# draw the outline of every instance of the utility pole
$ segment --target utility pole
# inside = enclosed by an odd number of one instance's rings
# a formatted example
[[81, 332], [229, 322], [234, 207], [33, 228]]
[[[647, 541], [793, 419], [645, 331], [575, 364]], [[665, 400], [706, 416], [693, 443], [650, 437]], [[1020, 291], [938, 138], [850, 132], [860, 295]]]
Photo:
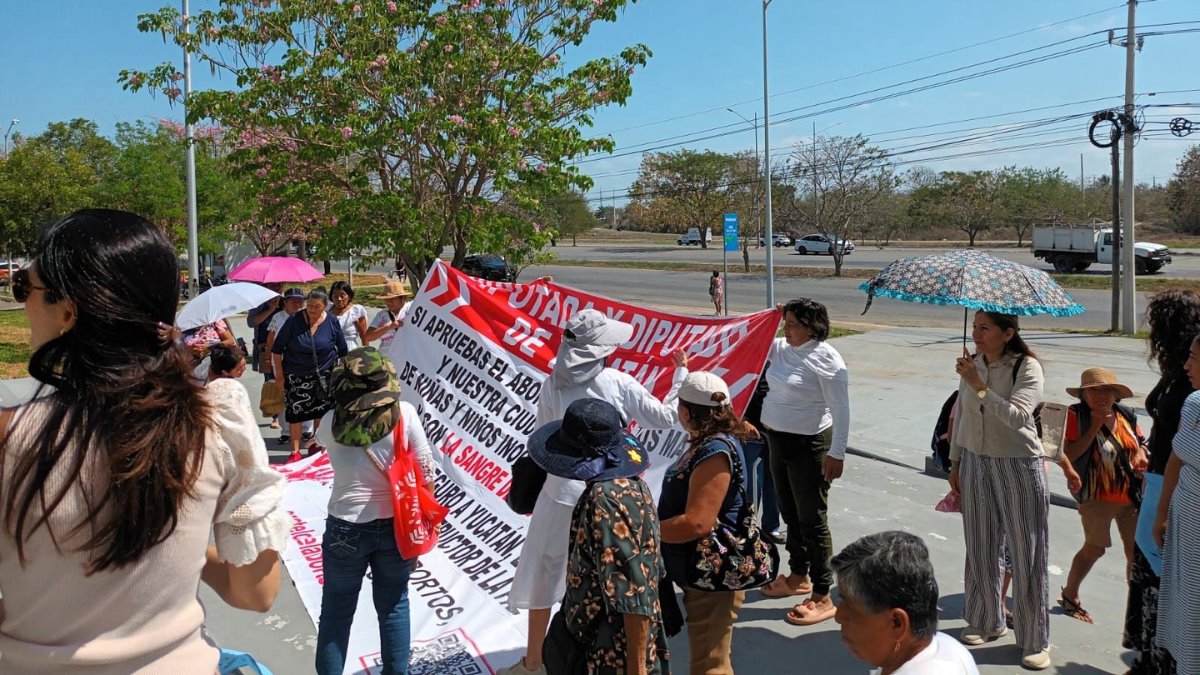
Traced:
[[774, 290], [772, 203], [772, 190], [769, 127], [770, 123], [769, 106], [767, 21], [767, 11], [772, 0], [762, 0], [763, 68], [763, 103], [764, 175], [765, 188], [764, 205], [764, 241], [766, 245], [766, 259], [767, 277], [766, 304], [769, 309], [775, 308]]
[[[814, 220], [814, 225], [817, 232], [822, 232], [820, 224], [820, 210], [817, 168], [818, 158], [816, 129], [815, 120], [812, 121], [812, 163], [810, 168], [812, 176]], [[830, 253], [833, 253], [837, 244], [835, 242], [830, 245]]]
[[[195, 166], [194, 127], [188, 117], [188, 109], [191, 93], [191, 75], [190, 50], [185, 45], [184, 52], [184, 103], [185, 127], [187, 212], [189, 292], [189, 298], [194, 298], [198, 295], [199, 265], [197, 211]], [[184, 35], [190, 34], [189, 0], [182, 0], [182, 16]]]
[[1112, 211], [1112, 225], [1111, 229], [1112, 249], [1111, 253], [1112, 263], [1111, 289], [1112, 293], [1111, 306], [1111, 331], [1116, 333], [1121, 325], [1120, 319], [1121, 313], [1121, 289], [1120, 280], [1121, 262], [1120, 255], [1121, 251], [1120, 178], [1120, 143], [1121, 131], [1115, 128], [1110, 133], [1111, 145], [1111, 165], [1112, 179], [1111, 183]]
[[1135, 225], [1134, 142], [1137, 131], [1134, 120], [1134, 100], [1135, 58], [1137, 43], [1135, 32], [1135, 11], [1137, 0], [1128, 0], [1126, 47], [1125, 101], [1124, 112], [1131, 128], [1124, 130], [1124, 200], [1122, 217], [1123, 225], [1122, 265], [1124, 269], [1122, 316], [1122, 333], [1131, 334], [1135, 331], [1136, 318], [1135, 273]]

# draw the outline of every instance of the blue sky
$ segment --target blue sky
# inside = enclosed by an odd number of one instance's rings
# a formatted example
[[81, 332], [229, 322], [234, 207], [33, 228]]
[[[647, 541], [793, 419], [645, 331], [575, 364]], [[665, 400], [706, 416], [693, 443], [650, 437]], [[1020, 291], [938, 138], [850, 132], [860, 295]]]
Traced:
[[[1124, 49], [1109, 45], [922, 92], [896, 95], [897, 90], [945, 80], [949, 75], [873, 94], [892, 97], [864, 105], [859, 93], [1064, 41], [1059, 45], [996, 61], [991, 68], [1105, 40], [1092, 32], [1125, 26], [1125, 9], [1115, 0], [1012, 0], [1002, 3], [973, 0], [860, 0], [853, 2], [772, 1], [769, 12], [772, 159], [780, 163], [794, 144], [811, 138], [813, 122], [824, 135], [865, 134], [882, 147], [903, 151], [904, 168], [919, 163], [938, 169], [994, 168], [1012, 164], [1060, 168], [1077, 179], [1081, 152], [1088, 177], [1107, 171], [1108, 153], [1086, 143], [1086, 119], [1048, 120], [1119, 105], [1124, 89]], [[590, 198], [624, 191], [636, 176], [641, 150], [717, 133], [727, 136], [673, 146], [732, 151], [754, 148], [754, 131], [724, 108], [732, 107], [748, 118], [762, 114], [761, 3], [757, 0], [644, 0], [630, 6], [616, 24], [600, 26], [567, 63], [614, 52], [631, 43], [647, 43], [655, 57], [634, 77], [634, 94], [626, 106], [598, 111], [596, 131], [614, 136], [621, 156], [586, 163], [597, 184]], [[0, 14], [0, 121], [20, 118], [19, 132], [36, 135], [50, 122], [84, 116], [96, 120], [107, 134], [117, 122], [182, 116], [162, 99], [121, 91], [115, 80], [121, 68], [146, 68], [181, 55], [158, 37], [137, 32], [135, 17], [164, 3], [128, 0], [4, 0]], [[1136, 91], [1142, 93], [1200, 89], [1195, 67], [1200, 41], [1199, 32], [1149, 37], [1138, 59]], [[1166, 180], [1179, 157], [1200, 135], [1184, 141], [1164, 135], [1166, 120], [1187, 115], [1200, 127], [1200, 107], [1146, 109], [1154, 137], [1140, 140], [1135, 155], [1138, 181]], [[1200, 29], [1200, 4], [1192, 0], [1156, 0], [1138, 5], [1138, 25], [1193, 22], [1144, 30]], [[1200, 90], [1139, 96], [1138, 104], [1200, 103]], [[985, 133], [969, 144], [932, 150], [930, 144]], [[204, 69], [196, 69], [196, 87], [219, 86]], [[193, 10], [213, 6], [212, 0], [193, 0]], [[849, 105], [845, 110], [822, 112], [833, 106]], [[989, 115], [978, 121], [944, 124]], [[1111, 101], [1078, 103], [1111, 96]], [[983, 67], [955, 72], [969, 75]]]

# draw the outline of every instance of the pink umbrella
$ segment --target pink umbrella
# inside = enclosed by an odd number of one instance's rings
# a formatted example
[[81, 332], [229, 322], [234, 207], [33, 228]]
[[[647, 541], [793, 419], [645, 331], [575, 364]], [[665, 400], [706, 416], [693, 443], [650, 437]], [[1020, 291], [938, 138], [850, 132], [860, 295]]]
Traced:
[[249, 259], [238, 265], [228, 276], [231, 280], [264, 283], [274, 283], [307, 282], [322, 278], [323, 274], [305, 261], [297, 258], [283, 257], [261, 257]]

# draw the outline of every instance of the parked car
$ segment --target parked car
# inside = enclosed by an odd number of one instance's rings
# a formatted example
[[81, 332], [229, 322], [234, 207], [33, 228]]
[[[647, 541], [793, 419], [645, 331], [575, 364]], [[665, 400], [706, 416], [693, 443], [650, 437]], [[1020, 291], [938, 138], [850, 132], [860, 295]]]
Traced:
[[845, 255], [850, 254], [855, 248], [854, 243], [848, 240], [833, 238], [818, 233], [804, 236], [797, 240], [795, 244], [795, 251], [801, 255], [814, 254], [821, 254], [832, 255], [835, 241], [838, 249]]
[[[772, 237], [773, 246], [777, 247], [781, 247], [791, 246], [793, 242], [789, 235], [776, 233]], [[759, 242], [759, 246], [765, 246], [765, 238], [760, 237]]]
[[471, 276], [485, 280], [507, 282], [512, 282], [516, 280], [517, 269], [508, 263], [502, 256], [491, 254], [472, 254], [465, 257], [462, 267], [462, 271]]
[[7, 286], [10, 282], [10, 272], [14, 272], [21, 269], [21, 265], [15, 262], [4, 261], [0, 261], [0, 286]]

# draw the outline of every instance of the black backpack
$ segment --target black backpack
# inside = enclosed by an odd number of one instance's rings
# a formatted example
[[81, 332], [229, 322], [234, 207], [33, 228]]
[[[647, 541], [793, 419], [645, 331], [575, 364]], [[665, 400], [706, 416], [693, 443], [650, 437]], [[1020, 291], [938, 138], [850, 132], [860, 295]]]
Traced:
[[959, 393], [957, 388], [944, 402], [934, 427], [931, 442], [931, 448], [935, 461], [940, 469], [948, 472], [950, 468], [950, 426], [951, 414]]
[[[1040, 440], [1043, 436], [1043, 429], [1041, 417], [1041, 413], [1045, 403], [1039, 402], [1035, 407], [1033, 413], [1035, 423], [1036, 435]], [[1012, 371], [1012, 383], [1014, 386], [1018, 375], [1019, 369], [1026, 356], [1023, 355], [1018, 357]]]

